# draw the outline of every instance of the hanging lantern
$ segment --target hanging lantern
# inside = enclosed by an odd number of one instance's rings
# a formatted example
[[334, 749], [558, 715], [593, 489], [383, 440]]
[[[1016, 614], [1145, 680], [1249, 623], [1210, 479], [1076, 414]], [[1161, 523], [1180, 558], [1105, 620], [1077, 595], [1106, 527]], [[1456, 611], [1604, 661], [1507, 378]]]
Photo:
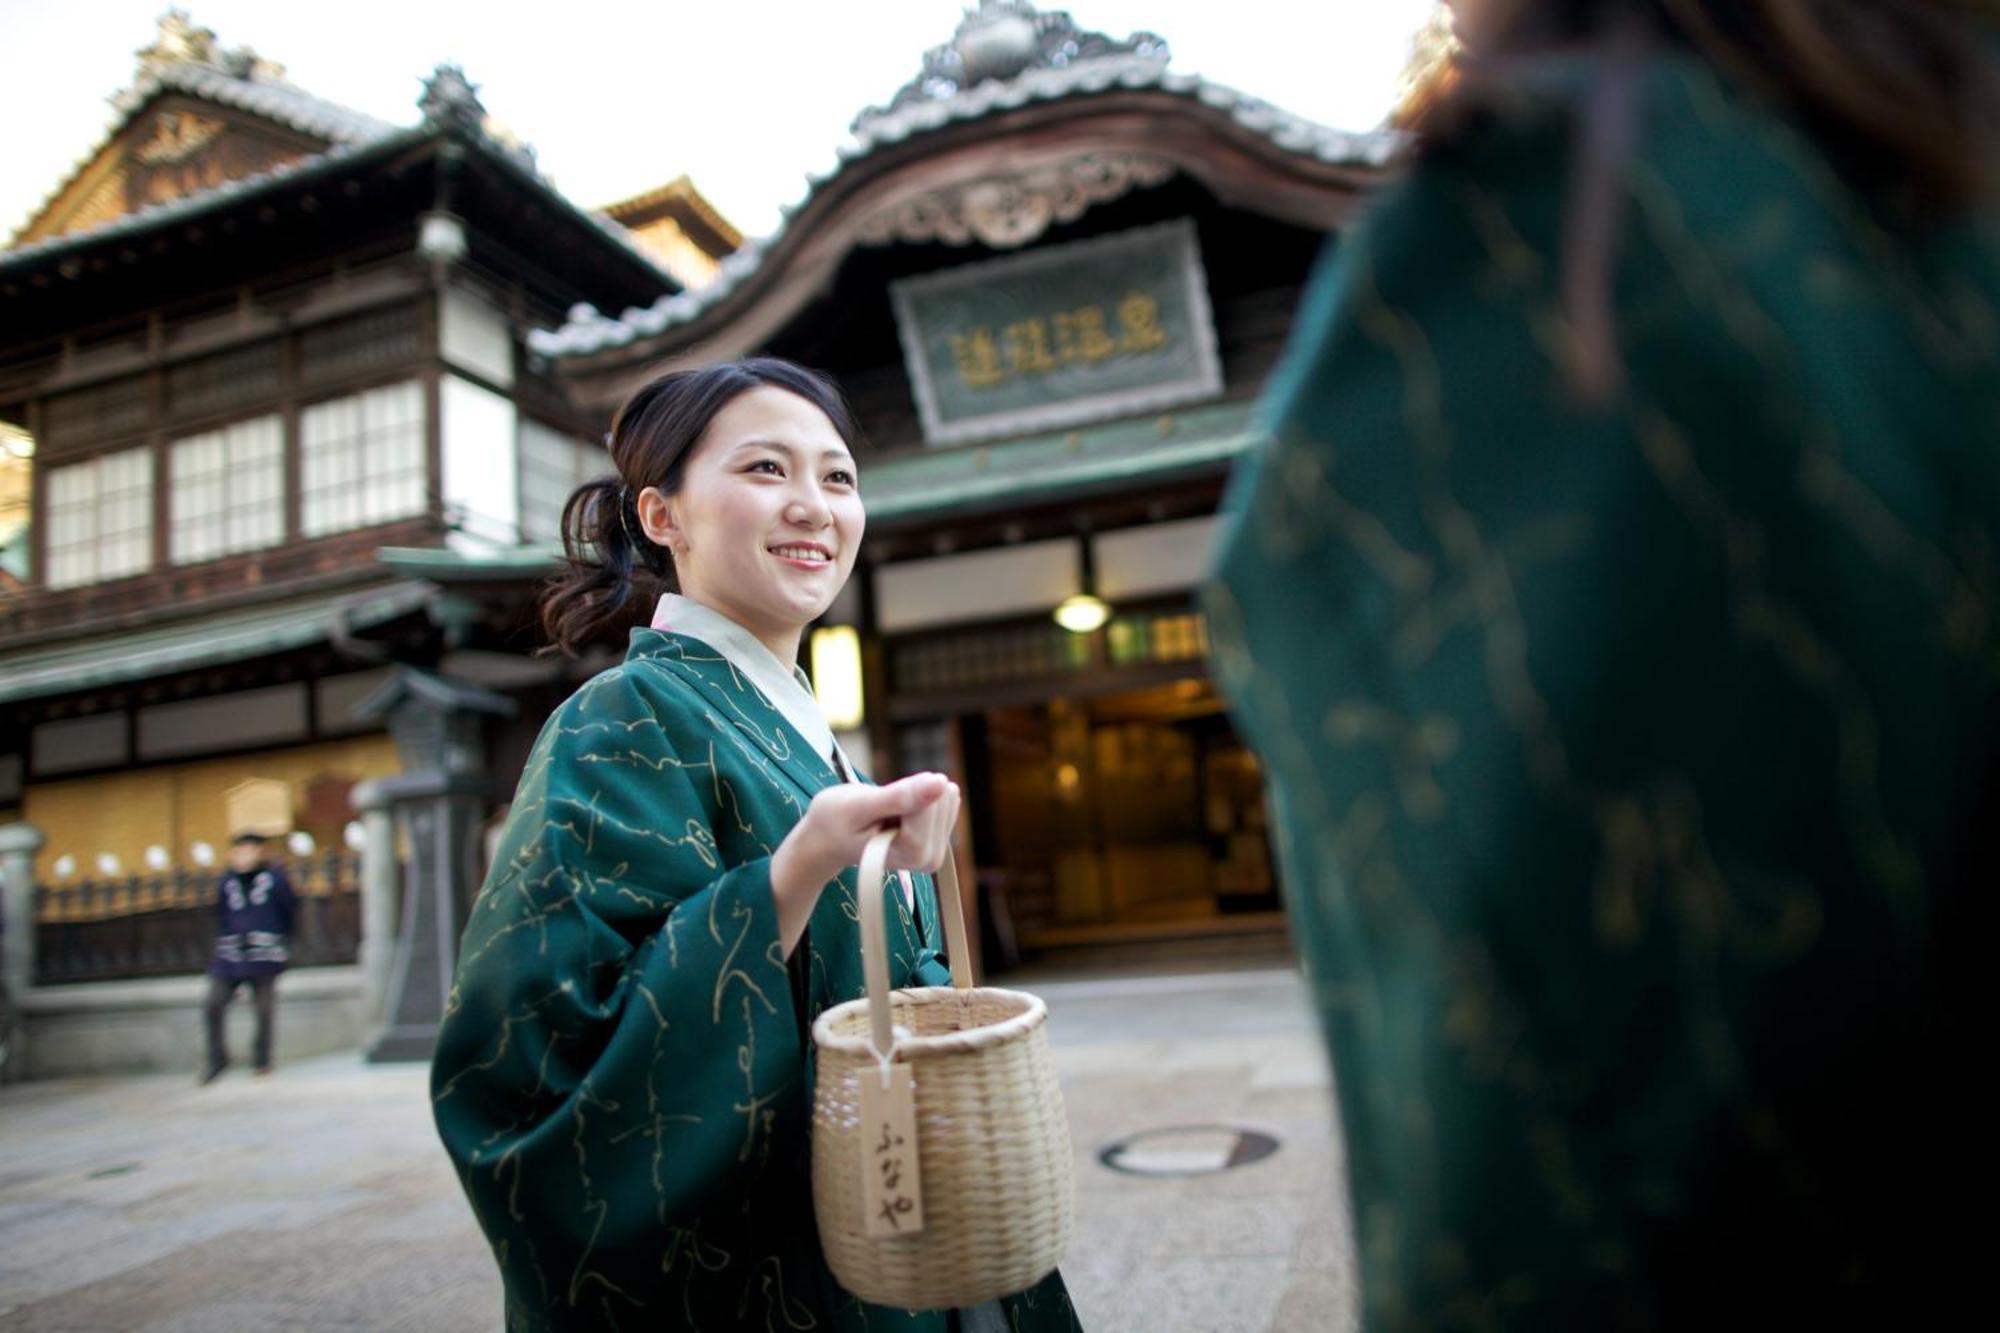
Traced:
[[1089, 593], [1083, 593], [1066, 598], [1055, 608], [1054, 617], [1061, 627], [1073, 633], [1089, 633], [1103, 626], [1110, 617], [1110, 607], [1101, 599]]

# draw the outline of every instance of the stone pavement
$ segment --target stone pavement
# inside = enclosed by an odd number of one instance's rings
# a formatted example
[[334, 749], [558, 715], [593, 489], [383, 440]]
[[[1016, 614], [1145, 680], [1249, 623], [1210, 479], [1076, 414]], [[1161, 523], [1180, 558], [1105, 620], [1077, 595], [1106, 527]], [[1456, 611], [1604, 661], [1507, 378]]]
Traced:
[[[103, 1333], [231, 1333], [254, 1330], [452, 1333], [501, 1327], [498, 1277], [430, 1126], [422, 1067], [365, 1065], [354, 1055], [295, 1063], [262, 1080], [232, 1072], [210, 1089], [176, 1077], [71, 1080], [0, 1089], [0, 1329]], [[1064, 1272], [1091, 1333], [1344, 1333], [1355, 1328], [1351, 1248], [1338, 1188], [1342, 1170], [1325, 1066], [1295, 975], [1281, 970], [1021, 982], [1045, 997], [1078, 1155], [1078, 1228]], [[1121, 1176], [1098, 1163], [1098, 1149], [1138, 1130], [1215, 1122], [1262, 1130], [1281, 1141], [1274, 1155], [1220, 1174], [1174, 1177]]]

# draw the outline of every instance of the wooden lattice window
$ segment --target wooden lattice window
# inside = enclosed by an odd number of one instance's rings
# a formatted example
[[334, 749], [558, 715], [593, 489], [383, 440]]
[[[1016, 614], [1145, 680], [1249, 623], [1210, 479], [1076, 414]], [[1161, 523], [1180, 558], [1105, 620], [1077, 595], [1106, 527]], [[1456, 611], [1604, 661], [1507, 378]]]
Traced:
[[299, 338], [300, 374], [306, 383], [322, 383], [349, 375], [409, 364], [417, 359], [421, 351], [421, 337], [415, 309], [408, 307], [392, 307], [319, 325], [305, 330]]
[[560, 535], [560, 515], [570, 495], [582, 482], [611, 471], [609, 455], [602, 447], [586, 444], [531, 419], [522, 419], [519, 428], [520, 485], [519, 489], [520, 523], [524, 541], [556, 541]]
[[302, 530], [306, 537], [359, 528], [424, 513], [427, 506], [427, 466], [424, 397], [421, 384], [410, 381], [313, 404], [301, 413], [301, 478]]
[[71, 587], [143, 572], [151, 565], [154, 467], [151, 449], [142, 447], [54, 468], [47, 473], [47, 586]]
[[169, 552], [174, 563], [190, 563], [277, 544], [284, 535], [284, 441], [282, 419], [272, 414], [179, 440], [171, 445], [169, 468], [171, 478]]
[[56, 396], [47, 401], [41, 433], [44, 442], [54, 447], [140, 431], [147, 426], [149, 414], [147, 383], [142, 377], [135, 377]]
[[264, 343], [172, 366], [166, 373], [166, 394], [169, 414], [182, 419], [275, 399], [280, 389], [279, 349], [277, 343]]

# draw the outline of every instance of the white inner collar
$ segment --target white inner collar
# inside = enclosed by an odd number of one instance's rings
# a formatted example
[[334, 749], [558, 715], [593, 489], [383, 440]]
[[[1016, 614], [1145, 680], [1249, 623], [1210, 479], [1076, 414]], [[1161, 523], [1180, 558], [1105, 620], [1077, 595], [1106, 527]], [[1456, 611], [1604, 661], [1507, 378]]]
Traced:
[[703, 604], [672, 592], [661, 595], [652, 620], [652, 628], [682, 634], [713, 646], [774, 706], [815, 751], [841, 772], [842, 765], [834, 758], [835, 741], [812, 689], [809, 678], [798, 665], [782, 663], [760, 639], [732, 619]]

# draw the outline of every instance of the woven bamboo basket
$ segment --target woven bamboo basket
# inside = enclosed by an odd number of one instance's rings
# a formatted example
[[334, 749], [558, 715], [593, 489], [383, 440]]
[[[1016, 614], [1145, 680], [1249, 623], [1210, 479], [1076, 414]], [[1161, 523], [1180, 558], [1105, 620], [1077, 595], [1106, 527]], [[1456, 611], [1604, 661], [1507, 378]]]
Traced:
[[[1045, 1005], [1032, 994], [972, 985], [958, 884], [949, 855], [937, 877], [954, 984], [890, 992], [882, 897], [890, 831], [872, 837], [861, 859], [859, 884], [866, 997], [826, 1010], [812, 1027], [818, 1054], [812, 1149], [814, 1202], [821, 1240], [831, 1271], [849, 1292], [871, 1304], [910, 1309], [958, 1308], [1026, 1290], [1056, 1269], [1073, 1232], [1074, 1175], [1067, 1121], [1047, 1042]], [[861, 1082], [882, 1076], [886, 1060], [912, 1066], [924, 1226], [913, 1234], [871, 1238], [864, 1218]]]

